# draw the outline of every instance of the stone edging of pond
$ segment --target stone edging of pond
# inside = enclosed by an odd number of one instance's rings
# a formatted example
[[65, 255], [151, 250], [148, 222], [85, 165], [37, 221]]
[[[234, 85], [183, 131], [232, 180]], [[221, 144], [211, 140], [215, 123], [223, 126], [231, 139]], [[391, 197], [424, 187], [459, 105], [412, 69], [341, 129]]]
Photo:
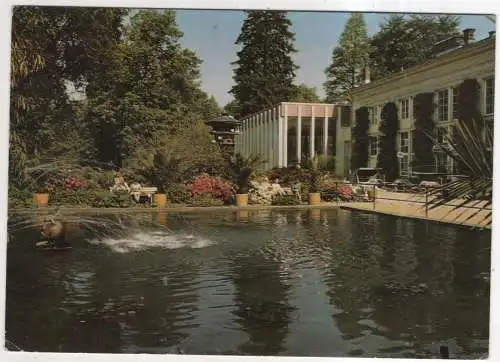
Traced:
[[170, 204], [163, 208], [105, 208], [59, 207], [54, 207], [13, 209], [8, 210], [9, 213], [29, 213], [52, 212], [57, 210], [63, 212], [88, 212], [111, 213], [115, 213], [119, 212], [123, 213], [132, 212], [188, 212], [211, 211], [226, 211], [231, 212], [243, 210], [244, 211], [254, 211], [274, 209], [278, 210], [283, 209], [320, 209], [337, 208], [347, 204], [353, 204], [348, 202], [324, 202], [324, 203], [313, 205], [306, 204], [302, 205], [259, 205], [237, 206], [210, 206], [202, 207], [178, 205]]

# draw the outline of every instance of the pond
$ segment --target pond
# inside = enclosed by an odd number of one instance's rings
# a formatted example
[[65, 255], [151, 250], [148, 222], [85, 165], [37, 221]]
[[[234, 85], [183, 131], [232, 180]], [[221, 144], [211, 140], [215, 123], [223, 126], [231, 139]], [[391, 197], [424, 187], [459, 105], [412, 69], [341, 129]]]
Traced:
[[[74, 234], [74, 249], [63, 252], [40, 251], [33, 247], [39, 236], [33, 228], [11, 232], [7, 253], [6, 338], [25, 351], [56, 352], [225, 354], [248, 355], [359, 357], [439, 357], [439, 345], [448, 345], [451, 358], [474, 358], [488, 352], [491, 232], [336, 209], [318, 210], [273, 210], [209, 213], [146, 213], [113, 216], [130, 222], [125, 232], [104, 234], [95, 227]], [[31, 218], [10, 216], [10, 224], [30, 223]], [[105, 217], [94, 215], [94, 221]]]

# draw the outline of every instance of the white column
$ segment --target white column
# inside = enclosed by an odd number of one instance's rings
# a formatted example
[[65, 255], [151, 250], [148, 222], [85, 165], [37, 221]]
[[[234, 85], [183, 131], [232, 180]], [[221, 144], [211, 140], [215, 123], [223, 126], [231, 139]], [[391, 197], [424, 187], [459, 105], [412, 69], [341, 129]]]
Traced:
[[256, 140], [255, 133], [255, 119], [253, 115], [249, 120], [250, 124], [250, 154], [253, 154], [255, 151], [255, 144]]
[[264, 111], [262, 115], [262, 126], [261, 124], [262, 132], [262, 141], [261, 152], [263, 157], [265, 158], [266, 156], [266, 142], [267, 136], [266, 132], [267, 124], [267, 111]]
[[267, 111], [267, 116], [268, 122], [267, 120], [266, 135], [266, 144], [267, 160], [268, 160], [267, 164], [267, 168], [270, 169], [273, 167], [273, 160], [274, 154], [272, 145], [273, 137], [273, 132], [272, 128], [273, 120], [273, 110], [271, 109]]
[[258, 115], [255, 115], [254, 118], [254, 148], [253, 153], [258, 153], [258, 144], [259, 140], [258, 133]]
[[277, 127], [278, 141], [277, 145], [278, 153], [278, 165], [279, 167], [283, 167], [283, 133], [284, 121], [282, 117], [281, 116], [281, 105], [279, 105], [278, 108], [278, 112]]
[[328, 130], [329, 126], [328, 119], [327, 106], [324, 106], [324, 131], [323, 129], [324, 135], [324, 145], [323, 143], [324, 150], [323, 150], [325, 157], [328, 155]]
[[243, 131], [245, 132], [243, 136], [243, 139], [245, 143], [244, 145], [245, 145], [243, 149], [243, 155], [247, 156], [248, 154], [248, 122], [246, 119], [243, 127]]
[[315, 121], [314, 106], [310, 106], [313, 108], [311, 109], [312, 113], [310, 127], [310, 153], [311, 157], [314, 157], [315, 155]]
[[262, 154], [262, 121], [263, 123], [262, 117], [262, 113], [259, 113], [257, 117], [258, 121], [257, 122], [257, 140], [258, 138], [257, 147], [257, 153]]
[[297, 129], [296, 135], [297, 133], [296, 152], [297, 162], [299, 165], [301, 161], [302, 149], [301, 151], [302, 139], [302, 132], [301, 134], [302, 126], [302, 122], [301, 118], [302, 106], [300, 103], [298, 106]]
[[285, 110], [284, 114], [285, 113], [283, 125], [283, 167], [287, 167], [288, 163], [287, 154], [288, 156], [288, 104], [284, 104]]

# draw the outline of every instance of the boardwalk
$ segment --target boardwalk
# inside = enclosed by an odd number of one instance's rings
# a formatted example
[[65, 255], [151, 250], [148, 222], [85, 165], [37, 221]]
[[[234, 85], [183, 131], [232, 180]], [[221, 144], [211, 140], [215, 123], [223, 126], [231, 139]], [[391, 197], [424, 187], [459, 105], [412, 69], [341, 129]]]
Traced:
[[423, 219], [455, 224], [489, 228], [488, 224], [491, 220], [491, 205], [485, 208], [486, 201], [471, 201], [467, 205], [454, 211], [452, 206], [463, 202], [459, 199], [449, 203], [450, 206], [441, 206], [435, 209], [429, 209], [426, 214], [425, 200], [425, 195], [391, 192], [378, 189], [376, 193], [376, 199], [375, 203], [371, 202], [354, 203], [341, 206], [346, 209], [373, 212], [390, 215], [419, 219]]

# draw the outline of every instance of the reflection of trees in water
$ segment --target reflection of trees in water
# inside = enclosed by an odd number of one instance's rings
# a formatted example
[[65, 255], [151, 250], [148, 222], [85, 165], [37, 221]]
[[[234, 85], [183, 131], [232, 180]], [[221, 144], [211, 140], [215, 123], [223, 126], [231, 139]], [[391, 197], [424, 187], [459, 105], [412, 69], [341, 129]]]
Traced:
[[[249, 336], [249, 340], [239, 347], [240, 353], [254, 355], [275, 355], [285, 350], [283, 344], [288, 332], [291, 321], [291, 314], [296, 309], [289, 304], [288, 297], [291, 287], [287, 279], [289, 261], [286, 259], [291, 256], [288, 244], [277, 228], [271, 233], [267, 234], [269, 239], [267, 243], [258, 249], [250, 247], [240, 251], [232, 260], [232, 266], [231, 275], [235, 289], [235, 302], [236, 308], [234, 312], [237, 321]], [[279, 220], [281, 215], [283, 220], [291, 218], [291, 214], [275, 215]]]
[[474, 339], [481, 340], [489, 337], [489, 315], [490, 285], [489, 281], [491, 260], [491, 231], [480, 232], [468, 230], [460, 230], [457, 234], [452, 262], [452, 266], [455, 270], [454, 277], [451, 281], [454, 293], [446, 299], [447, 304], [442, 311], [448, 320], [443, 332], [449, 338], [454, 338], [467, 355], [479, 352], [484, 352], [485, 342], [476, 348]]
[[[353, 213], [348, 230], [331, 230], [331, 249], [328, 253], [328, 267], [324, 274], [325, 283], [329, 289], [328, 295], [332, 305], [342, 311], [332, 316], [345, 339], [356, 339], [366, 333], [374, 333], [394, 341], [405, 340], [419, 353], [430, 344], [453, 338], [464, 339], [460, 343], [463, 347], [469, 330], [481, 337], [487, 336], [487, 288], [484, 282], [477, 282], [477, 274], [488, 269], [489, 252], [484, 252], [484, 243], [465, 243], [464, 238], [476, 239], [478, 234], [467, 234], [462, 230], [393, 218]], [[402, 347], [385, 351], [396, 353], [404, 351]], [[460, 253], [456, 247], [461, 244]], [[362, 322], [370, 319], [374, 322]]]
[[332, 305], [340, 310], [340, 313], [334, 315], [333, 317], [338, 327], [344, 335], [344, 339], [352, 339], [362, 336], [364, 327], [357, 322], [364, 318], [365, 311], [371, 308], [370, 292], [373, 287], [381, 283], [382, 277], [380, 260], [384, 245], [376, 238], [374, 219], [370, 214], [352, 213], [350, 223], [340, 222], [345, 224], [344, 228], [335, 229], [330, 242], [332, 244], [327, 269], [324, 274], [324, 281], [328, 288], [328, 296]]
[[189, 329], [198, 327], [195, 322], [198, 300], [198, 295], [196, 291], [198, 284], [199, 265], [188, 256], [182, 255], [186, 252], [182, 250], [175, 250], [168, 252], [145, 252], [114, 255], [101, 268], [96, 271], [96, 283], [94, 300], [99, 301], [100, 314], [120, 324], [121, 332], [126, 344], [132, 345], [133, 352], [139, 352], [145, 348], [156, 349], [161, 353], [169, 352], [164, 348], [177, 346], [189, 336]]
[[28, 351], [36, 351], [47, 352], [60, 350], [61, 338], [63, 334], [62, 327], [65, 317], [59, 308], [65, 295], [64, 287], [62, 282], [65, 276], [65, 258], [62, 254], [54, 255], [48, 255], [34, 249], [33, 245], [38, 236], [36, 230], [24, 230], [16, 233], [16, 244], [9, 247], [7, 255], [6, 307], [6, 338], [22, 349]]
[[[384, 326], [387, 330], [378, 333], [392, 340], [405, 340], [410, 343], [416, 353], [421, 356], [425, 355], [429, 356], [428, 346], [456, 338], [466, 354], [471, 354], [464, 345], [471, 342], [471, 335], [488, 327], [488, 299], [475, 296], [471, 286], [476, 286], [476, 291], [484, 289], [484, 283], [472, 279], [482, 268], [478, 262], [472, 267], [473, 259], [477, 261], [482, 245], [464, 240], [474, 235], [465, 233], [461, 230], [439, 225], [411, 222], [413, 232], [409, 233], [405, 225], [399, 234], [397, 246], [394, 250], [394, 263], [397, 267], [391, 269], [392, 273], [388, 275], [384, 288], [375, 289], [372, 294], [374, 309], [371, 318], [379, 325]], [[467, 245], [468, 250], [460, 255], [455, 251], [462, 245]], [[397, 262], [399, 253], [403, 248], [408, 254]], [[418, 262], [416, 266], [411, 263], [412, 254]], [[460, 310], [459, 303], [466, 303], [467, 307]], [[410, 264], [407, 269], [404, 264]]]

